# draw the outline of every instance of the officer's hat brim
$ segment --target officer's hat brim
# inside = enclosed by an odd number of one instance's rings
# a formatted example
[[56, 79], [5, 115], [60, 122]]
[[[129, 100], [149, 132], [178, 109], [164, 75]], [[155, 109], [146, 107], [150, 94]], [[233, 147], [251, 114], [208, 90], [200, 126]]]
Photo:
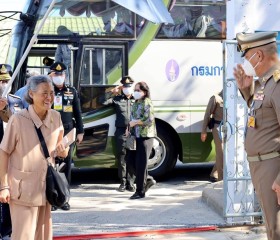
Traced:
[[256, 33], [237, 33], [236, 35], [236, 39], [238, 43], [237, 50], [240, 52], [242, 52], [242, 57], [244, 57], [247, 52], [251, 49], [258, 47], [264, 46], [274, 42], [276, 42], [277, 32], [258, 32]]

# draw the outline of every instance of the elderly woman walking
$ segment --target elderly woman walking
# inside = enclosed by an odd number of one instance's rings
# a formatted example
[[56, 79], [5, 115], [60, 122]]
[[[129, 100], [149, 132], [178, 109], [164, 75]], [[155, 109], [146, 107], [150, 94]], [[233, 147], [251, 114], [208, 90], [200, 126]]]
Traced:
[[13, 230], [11, 240], [52, 240], [52, 234], [51, 205], [47, 202], [45, 190], [46, 188], [46, 178], [47, 164], [35, 127], [41, 130], [51, 157], [50, 162], [55, 163], [55, 156], [66, 158], [68, 151], [61, 142], [64, 131], [59, 112], [51, 109], [54, 98], [54, 91], [51, 79], [47, 76], [40, 75], [31, 77], [27, 85], [27, 92], [25, 98], [29, 105], [28, 109], [24, 109], [15, 114], [10, 118], [5, 131], [3, 139], [0, 145], [0, 202], [9, 203], [10, 207]]

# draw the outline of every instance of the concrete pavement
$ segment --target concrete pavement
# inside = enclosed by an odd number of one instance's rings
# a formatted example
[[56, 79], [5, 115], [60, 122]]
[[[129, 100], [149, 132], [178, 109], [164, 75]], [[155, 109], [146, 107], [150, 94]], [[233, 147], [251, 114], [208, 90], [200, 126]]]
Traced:
[[[71, 207], [70, 211], [66, 211], [59, 210], [53, 213], [54, 236], [70, 236], [77, 235], [111, 233], [118, 233], [148, 230], [191, 228], [205, 226], [215, 226], [222, 227], [226, 226], [225, 219], [215, 210], [215, 207], [205, 204], [205, 199], [208, 203], [216, 202], [219, 210], [219, 205], [222, 200], [221, 189], [209, 187], [213, 185], [208, 182], [196, 182], [192, 181], [176, 182], [171, 182], [159, 183], [148, 191], [146, 198], [138, 200], [129, 200], [132, 193], [128, 192], [121, 193], [116, 190], [119, 184], [83, 184], [73, 187], [71, 192], [72, 196], [70, 201]], [[214, 231], [201, 232], [164, 234], [146, 233], [140, 236], [130, 236], [117, 238], [123, 240], [128, 240], [153, 239], [158, 240], [169, 239], [201, 240], [205, 239], [210, 240], [266, 240], [266, 236], [264, 228], [260, 226], [253, 229], [246, 227], [224, 228], [220, 228]], [[203, 189], [209, 189], [207, 194], [203, 196]], [[79, 238], [82, 239], [102, 239], [100, 238]], [[72, 238], [59, 238], [71, 240]], [[106, 239], [117, 239], [115, 238], [110, 238], [106, 237]], [[210, 189], [219, 189], [217, 191]]]

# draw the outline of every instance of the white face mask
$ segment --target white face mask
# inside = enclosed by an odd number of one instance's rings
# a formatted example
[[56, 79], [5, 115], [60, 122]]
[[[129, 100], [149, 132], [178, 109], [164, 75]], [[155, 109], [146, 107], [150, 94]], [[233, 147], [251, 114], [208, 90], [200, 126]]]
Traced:
[[128, 88], [123, 88], [122, 90], [125, 95], [128, 96], [132, 94], [133, 92], [133, 88], [131, 87], [126, 87]]
[[[1, 97], [3, 93], [7, 87], [7, 84], [3, 84], [3, 82], [0, 86], [0, 95]], [[8, 94], [11, 90], [11, 85], [8, 91]]]
[[244, 71], [247, 76], [256, 76], [255, 68], [258, 66], [259, 62], [253, 67], [251, 63], [250, 64], [250, 60], [257, 54], [255, 53], [248, 61], [245, 57], [242, 67]]
[[52, 79], [53, 79], [53, 83], [56, 85], [63, 85], [64, 81], [64, 77], [62, 76], [53, 76]]
[[137, 100], [141, 99], [144, 95], [143, 92], [134, 91], [133, 94], [134, 99]]

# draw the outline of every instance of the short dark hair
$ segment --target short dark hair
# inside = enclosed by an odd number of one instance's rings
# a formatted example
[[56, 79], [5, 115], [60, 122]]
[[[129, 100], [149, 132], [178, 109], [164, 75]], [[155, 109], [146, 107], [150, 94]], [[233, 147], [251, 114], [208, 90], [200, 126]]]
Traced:
[[137, 82], [136, 85], [139, 85], [140, 90], [142, 90], [145, 94], [144, 98], [143, 99], [147, 98], [151, 98], [149, 86], [148, 87], [147, 83], [142, 81], [143, 82]]
[[39, 76], [34, 76], [30, 77], [26, 86], [27, 86], [27, 90], [24, 96], [25, 99], [27, 103], [32, 104], [34, 103], [32, 98], [30, 97], [29, 92], [29, 91], [33, 91], [33, 92], [37, 91], [38, 87], [39, 84], [43, 83], [47, 83], [51, 86], [53, 87], [52, 81], [49, 76], [45, 75], [37, 75]]

